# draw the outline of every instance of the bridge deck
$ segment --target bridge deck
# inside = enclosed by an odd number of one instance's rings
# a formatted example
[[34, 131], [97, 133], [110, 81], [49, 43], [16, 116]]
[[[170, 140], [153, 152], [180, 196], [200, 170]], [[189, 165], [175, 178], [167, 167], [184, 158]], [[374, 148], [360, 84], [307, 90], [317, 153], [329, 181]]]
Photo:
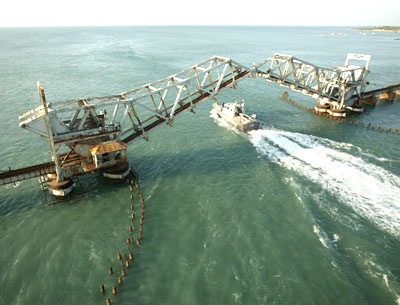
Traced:
[[51, 174], [56, 172], [54, 161], [45, 163], [17, 169], [0, 172], [0, 185], [9, 184], [28, 179], [42, 176], [47, 174]]
[[[130, 135], [123, 139], [123, 142], [128, 143], [141, 136], [146, 132], [158, 126], [167, 123], [163, 118], [159, 118], [151, 123], [138, 130], [134, 134]], [[210, 92], [204, 92], [197, 97], [192, 100], [192, 104], [194, 105], [210, 97], [213, 94]], [[191, 105], [188, 101], [175, 110], [175, 116], [179, 114], [190, 107]], [[251, 71], [245, 70], [236, 75], [235, 79], [238, 80], [248, 75]], [[222, 89], [228, 86], [234, 82], [232, 78], [227, 80], [221, 84], [220, 89]]]
[[366, 90], [363, 94], [364, 99], [365, 98], [377, 95], [383, 93], [388, 92], [392, 92], [396, 90], [400, 90], [400, 83], [399, 83], [397, 84], [396, 84], [380, 88], [367, 91]]

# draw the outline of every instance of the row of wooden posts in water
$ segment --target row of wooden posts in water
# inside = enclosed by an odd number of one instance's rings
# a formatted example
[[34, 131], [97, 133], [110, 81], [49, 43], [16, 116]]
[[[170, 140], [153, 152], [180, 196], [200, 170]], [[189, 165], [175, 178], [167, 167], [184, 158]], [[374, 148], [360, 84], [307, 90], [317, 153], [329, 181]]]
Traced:
[[[110, 276], [117, 275], [117, 284], [112, 285], [111, 292], [113, 296], [117, 295], [117, 286], [121, 286], [123, 283], [123, 278], [127, 277], [128, 268], [129, 270], [134, 261], [134, 258], [132, 250], [132, 246], [140, 247], [143, 236], [143, 232], [145, 209], [145, 201], [138, 182], [136, 177], [126, 180], [129, 184], [130, 198], [130, 209], [131, 213], [130, 218], [131, 221], [128, 227], [129, 236], [126, 240], [126, 242], [128, 253], [121, 254], [120, 251], [116, 254], [118, 262], [121, 266], [119, 273], [111, 267], [109, 267], [109, 272]], [[136, 216], [135, 201], [138, 207], [140, 202], [140, 208], [138, 212], [140, 213], [139, 224], [139, 229], [137, 234], [135, 237], [135, 226]], [[104, 284], [100, 284], [100, 292], [104, 295], [109, 294], [108, 290], [111, 288], [106, 288]], [[109, 295], [108, 295], [106, 299], [106, 305], [111, 305], [111, 299]], [[139, 201], [135, 200], [134, 190], [136, 190]]]

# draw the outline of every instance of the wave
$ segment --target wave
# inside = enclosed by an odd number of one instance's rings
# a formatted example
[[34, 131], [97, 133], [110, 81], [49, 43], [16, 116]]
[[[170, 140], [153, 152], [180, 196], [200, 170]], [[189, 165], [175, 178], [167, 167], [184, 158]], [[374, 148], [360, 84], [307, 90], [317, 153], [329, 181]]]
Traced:
[[371, 221], [378, 227], [396, 236], [400, 237], [400, 191], [400, 178], [392, 173], [363, 159], [360, 147], [354, 150], [354, 146], [325, 139], [310, 135], [276, 130], [258, 130], [250, 132], [250, 140], [260, 154], [266, 156], [269, 160], [295, 172], [313, 182], [318, 184], [325, 190], [334, 196], [340, 201], [349, 206], [359, 215]]
[[313, 228], [314, 233], [316, 234], [320, 242], [324, 247], [328, 249], [336, 245], [336, 244], [340, 239], [339, 235], [335, 233], [332, 238], [329, 238], [327, 233], [321, 229], [318, 225], [314, 225]]

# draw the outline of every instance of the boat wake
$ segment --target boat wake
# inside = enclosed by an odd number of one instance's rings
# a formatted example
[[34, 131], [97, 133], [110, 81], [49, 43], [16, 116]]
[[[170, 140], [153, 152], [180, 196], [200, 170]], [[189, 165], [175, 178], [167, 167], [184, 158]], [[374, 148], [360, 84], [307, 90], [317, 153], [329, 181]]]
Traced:
[[395, 236], [400, 237], [400, 188], [400, 178], [392, 173], [362, 158], [363, 155], [358, 148], [350, 144], [340, 143], [310, 135], [276, 130], [259, 130], [250, 132], [250, 140], [259, 153], [265, 156], [271, 161], [291, 170], [317, 184], [340, 201], [349, 206], [360, 216], [372, 222], [378, 227]]

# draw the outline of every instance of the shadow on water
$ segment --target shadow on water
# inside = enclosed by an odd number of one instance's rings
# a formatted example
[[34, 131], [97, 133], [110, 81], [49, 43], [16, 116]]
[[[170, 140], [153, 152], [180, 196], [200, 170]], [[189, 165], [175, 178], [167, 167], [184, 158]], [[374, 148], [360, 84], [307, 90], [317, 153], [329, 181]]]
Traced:
[[46, 190], [42, 190], [40, 183], [37, 179], [32, 179], [19, 182], [16, 186], [10, 185], [2, 186], [3, 190], [0, 193], [0, 217], [6, 217], [13, 213], [31, 209], [39, 205], [48, 208], [62, 204], [65, 205], [75, 205], [83, 202], [87, 199], [93, 198], [96, 194], [96, 190], [100, 189], [104, 192], [112, 192], [117, 188], [126, 186], [125, 181], [112, 182], [96, 173], [78, 177], [73, 191], [70, 198], [62, 199], [58, 199], [50, 195]]
[[139, 174], [139, 177], [147, 178], [147, 172], [157, 170], [162, 173], [162, 177], [170, 177], [185, 176], [191, 174], [195, 174], [200, 176], [204, 176], [211, 173], [224, 172], [228, 169], [239, 167], [245, 167], [256, 162], [258, 155], [255, 150], [248, 148], [253, 147], [248, 141], [237, 141], [229, 144], [221, 142], [216, 146], [207, 147], [191, 150], [191, 147], [186, 148], [186, 150], [172, 151], [161, 151], [156, 153], [136, 155], [130, 159], [131, 164]]
[[[147, 154], [140, 154], [130, 158], [129, 162], [137, 173], [142, 184], [148, 179], [152, 179], [152, 173], [156, 173], [164, 178], [172, 177], [185, 176], [191, 174], [195, 174], [199, 176], [205, 176], [210, 173], [223, 172], [230, 168], [238, 166], [246, 166], [254, 163], [257, 158], [255, 150], [250, 153], [245, 148], [251, 146], [246, 140], [232, 144], [222, 144], [216, 146], [177, 152], [171, 151], [167, 152], [163, 151]], [[5, 217], [9, 214], [31, 208], [39, 204], [46, 205], [46, 196], [41, 189], [39, 182], [32, 179], [28, 181], [22, 181], [15, 187], [11, 185], [1, 187], [4, 188], [0, 194], [0, 217]], [[54, 200], [55, 204], [75, 204], [84, 202], [86, 198], [93, 198], [99, 190], [104, 195], [113, 192], [117, 189], [126, 187], [125, 181], [113, 181], [104, 177], [99, 173], [94, 174], [89, 174], [79, 177], [79, 181], [82, 186], [84, 194], [76, 198], [58, 202]]]
[[15, 185], [11, 185], [1, 186], [0, 197], [0, 217], [5, 217], [15, 212], [29, 209], [34, 206], [41, 202], [42, 199], [44, 199], [42, 192], [40, 188], [40, 184], [35, 181], [34, 182], [32, 178], [31, 181], [26, 181], [20, 182]]

